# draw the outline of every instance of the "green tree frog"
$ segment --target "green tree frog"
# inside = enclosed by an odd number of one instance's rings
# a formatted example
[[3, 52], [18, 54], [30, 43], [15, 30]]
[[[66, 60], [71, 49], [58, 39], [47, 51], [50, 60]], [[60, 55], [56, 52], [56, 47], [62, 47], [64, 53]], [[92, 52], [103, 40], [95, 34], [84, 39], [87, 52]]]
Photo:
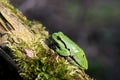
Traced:
[[88, 68], [88, 62], [85, 55], [83, 50], [75, 43], [69, 38], [61, 32], [56, 32], [58, 33], [53, 33], [50, 39], [50, 43], [49, 47], [51, 48], [59, 54], [59, 55], [64, 57], [67, 58], [67, 59], [70, 63], [79, 67], [82, 69], [83, 69], [87, 70]]

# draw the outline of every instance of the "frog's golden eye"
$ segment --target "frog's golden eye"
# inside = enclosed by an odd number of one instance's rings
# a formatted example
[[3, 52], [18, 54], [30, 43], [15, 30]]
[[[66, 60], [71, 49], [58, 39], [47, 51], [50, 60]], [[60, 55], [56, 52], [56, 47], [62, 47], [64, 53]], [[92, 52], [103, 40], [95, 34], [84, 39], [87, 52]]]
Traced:
[[84, 55], [81, 56], [86, 57]]

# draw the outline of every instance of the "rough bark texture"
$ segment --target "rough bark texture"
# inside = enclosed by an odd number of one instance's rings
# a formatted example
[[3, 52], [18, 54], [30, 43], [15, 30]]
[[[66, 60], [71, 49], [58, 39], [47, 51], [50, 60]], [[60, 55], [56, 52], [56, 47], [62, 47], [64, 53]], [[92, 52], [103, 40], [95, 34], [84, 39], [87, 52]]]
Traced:
[[68, 80], [91, 80], [87, 74], [85, 74], [85, 72], [77, 67], [70, 64], [62, 57], [58, 55], [46, 45], [45, 41], [48, 37], [49, 36], [48, 33], [42, 25], [38, 22], [34, 21], [30, 21], [26, 19], [27, 18], [23, 16], [20, 11], [19, 11], [8, 3], [7, 2], [6, 0], [1, 0], [0, 3], [0, 76], [5, 80], [48, 80], [63, 80], [61, 79]]

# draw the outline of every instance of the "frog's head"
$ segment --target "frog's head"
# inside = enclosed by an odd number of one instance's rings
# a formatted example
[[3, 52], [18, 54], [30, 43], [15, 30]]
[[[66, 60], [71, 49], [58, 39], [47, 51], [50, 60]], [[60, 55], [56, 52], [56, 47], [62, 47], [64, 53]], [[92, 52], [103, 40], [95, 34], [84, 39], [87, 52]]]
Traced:
[[85, 55], [83, 54], [80, 55], [79, 53], [75, 53], [75, 54], [67, 58], [70, 63], [75, 65], [81, 68], [82, 69], [87, 70], [88, 68], [88, 63]]
[[81, 59], [82, 58], [80, 61], [80, 63], [79, 63], [81, 68], [87, 70], [88, 68], [88, 62], [85, 55], [82, 55]]

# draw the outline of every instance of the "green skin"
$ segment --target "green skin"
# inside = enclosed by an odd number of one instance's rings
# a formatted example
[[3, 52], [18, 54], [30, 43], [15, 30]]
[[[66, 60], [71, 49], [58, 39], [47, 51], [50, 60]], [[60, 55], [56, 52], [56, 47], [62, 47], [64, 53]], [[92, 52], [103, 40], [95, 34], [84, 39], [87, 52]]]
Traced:
[[51, 37], [52, 39], [51, 40], [53, 41], [52, 44], [53, 47], [52, 47], [58, 54], [67, 58], [70, 62], [71, 63], [75, 65], [81, 67], [79, 68], [87, 70], [88, 68], [88, 63], [85, 55], [83, 50], [75, 43], [65, 35], [61, 32], [56, 32], [58, 33], [53, 33]]

